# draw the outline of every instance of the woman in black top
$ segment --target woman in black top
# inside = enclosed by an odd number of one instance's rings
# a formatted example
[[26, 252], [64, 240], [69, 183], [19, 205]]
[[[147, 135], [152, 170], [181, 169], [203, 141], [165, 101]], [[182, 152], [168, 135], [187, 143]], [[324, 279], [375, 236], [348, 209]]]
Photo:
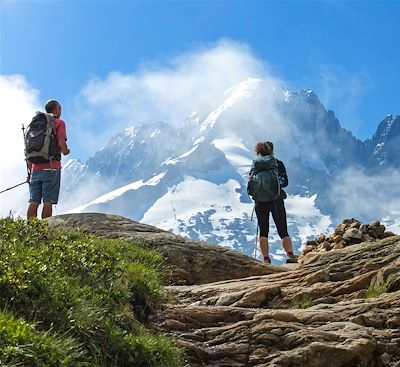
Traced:
[[[282, 161], [276, 159], [278, 167], [279, 185], [280, 183], [280, 195], [278, 199], [271, 201], [255, 201], [255, 210], [257, 217], [260, 234], [259, 240], [260, 242], [260, 248], [265, 262], [270, 263], [268, 240], [269, 226], [269, 217], [271, 213], [279, 235], [282, 241], [282, 245], [287, 254], [287, 263], [297, 262], [297, 257], [293, 252], [292, 242], [287, 229], [287, 221], [286, 212], [284, 204], [284, 199], [286, 199], [287, 195], [282, 188], [288, 186], [288, 179], [285, 167]], [[273, 142], [261, 142], [256, 144], [255, 149], [257, 157], [253, 162], [253, 166], [252, 170], [258, 165], [262, 164], [262, 162], [267, 157], [273, 157]]]

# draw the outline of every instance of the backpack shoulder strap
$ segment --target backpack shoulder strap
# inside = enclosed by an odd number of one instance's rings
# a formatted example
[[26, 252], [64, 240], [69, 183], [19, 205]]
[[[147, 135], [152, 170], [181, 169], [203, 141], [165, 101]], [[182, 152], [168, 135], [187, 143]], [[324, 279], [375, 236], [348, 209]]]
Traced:
[[52, 130], [55, 137], [56, 133], [56, 132], [54, 124], [54, 115], [51, 113], [45, 113], [46, 119], [49, 126], [51, 123]]
[[44, 114], [46, 117], [47, 121], [53, 123], [54, 119], [54, 115], [51, 113], [44, 113]]

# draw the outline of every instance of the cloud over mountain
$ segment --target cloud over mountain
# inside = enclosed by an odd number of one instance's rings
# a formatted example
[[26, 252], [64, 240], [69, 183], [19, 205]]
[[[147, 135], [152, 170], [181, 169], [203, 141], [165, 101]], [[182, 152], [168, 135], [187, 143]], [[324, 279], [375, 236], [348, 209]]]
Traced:
[[[226, 91], [247, 78], [260, 78], [272, 88], [281, 88], [283, 82], [271, 74], [267, 64], [256, 56], [247, 45], [227, 40], [222, 40], [214, 44], [203, 45], [180, 54], [164, 59], [160, 62], [148, 63], [142, 65], [138, 70], [128, 74], [115, 71], [103, 79], [96, 77], [88, 81], [82, 90], [78, 99], [77, 108], [81, 112], [75, 114], [80, 129], [90, 143], [91, 153], [107, 142], [110, 136], [133, 124], [139, 125], [145, 123], [161, 121], [180, 126], [194, 109], [205, 110], [212, 110], [218, 107], [226, 97]], [[96, 139], [89, 139], [92, 135]]]

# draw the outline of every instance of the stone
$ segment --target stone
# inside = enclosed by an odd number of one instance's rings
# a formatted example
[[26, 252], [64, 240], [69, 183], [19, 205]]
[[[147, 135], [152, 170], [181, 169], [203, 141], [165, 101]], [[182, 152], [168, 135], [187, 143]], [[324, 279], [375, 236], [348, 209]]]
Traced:
[[335, 235], [331, 240], [331, 242], [336, 243], [337, 243], [343, 240], [343, 235]]
[[302, 254], [304, 255], [308, 253], [313, 251], [315, 247], [315, 246], [310, 245], [306, 245], [303, 250]]
[[351, 223], [349, 227], [351, 228], [355, 228], [359, 229], [362, 224], [360, 222], [356, 221], [352, 223]]
[[376, 220], [372, 222], [371, 221], [370, 226], [375, 227], [379, 227], [380, 225], [380, 221], [378, 220]]
[[377, 227], [376, 231], [375, 231], [378, 237], [378, 238], [382, 238], [383, 235], [386, 229], [387, 228], [383, 225], [379, 225], [381, 226]]
[[370, 242], [375, 241], [375, 238], [371, 237], [369, 234], [365, 233], [362, 236], [362, 240], [366, 242]]
[[370, 228], [367, 233], [370, 236], [375, 239], [379, 238], [378, 237], [378, 236], [375, 230], [372, 229], [375, 227], [370, 227]]
[[321, 234], [317, 237], [316, 242], [321, 243], [325, 241], [326, 240], [326, 236], [323, 234]]
[[331, 250], [332, 246], [331, 243], [327, 242], [329, 241], [324, 241], [322, 244], [323, 248], [328, 251]]
[[343, 238], [347, 238], [361, 240], [362, 238], [363, 233], [358, 229], [356, 228], [351, 228], [347, 230], [346, 231], [343, 236]]
[[359, 228], [359, 229], [363, 234], [367, 233], [367, 232], [369, 228], [370, 227], [366, 224], [362, 224]]
[[334, 233], [337, 234], [343, 234], [345, 231], [347, 227], [345, 223], [340, 224], [335, 230]]
[[337, 250], [342, 249], [346, 247], [345, 244], [343, 244], [343, 242], [345, 243], [344, 241], [340, 241], [342, 242], [336, 243], [334, 244], [332, 248], [333, 250]]
[[389, 231], [387, 231], [383, 234], [382, 238], [386, 238], [396, 236], [393, 232]]
[[351, 244], [351, 240], [353, 240], [349, 237], [343, 237], [343, 241], [346, 243], [346, 247], [347, 246]]

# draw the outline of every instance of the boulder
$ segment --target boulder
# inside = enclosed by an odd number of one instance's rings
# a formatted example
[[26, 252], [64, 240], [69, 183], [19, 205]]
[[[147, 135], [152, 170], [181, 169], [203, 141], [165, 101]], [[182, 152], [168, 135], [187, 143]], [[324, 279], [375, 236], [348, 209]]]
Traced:
[[361, 241], [363, 234], [359, 229], [355, 228], [351, 228], [347, 230], [346, 230], [343, 236], [344, 239], [349, 238], [352, 240], [359, 240]]

